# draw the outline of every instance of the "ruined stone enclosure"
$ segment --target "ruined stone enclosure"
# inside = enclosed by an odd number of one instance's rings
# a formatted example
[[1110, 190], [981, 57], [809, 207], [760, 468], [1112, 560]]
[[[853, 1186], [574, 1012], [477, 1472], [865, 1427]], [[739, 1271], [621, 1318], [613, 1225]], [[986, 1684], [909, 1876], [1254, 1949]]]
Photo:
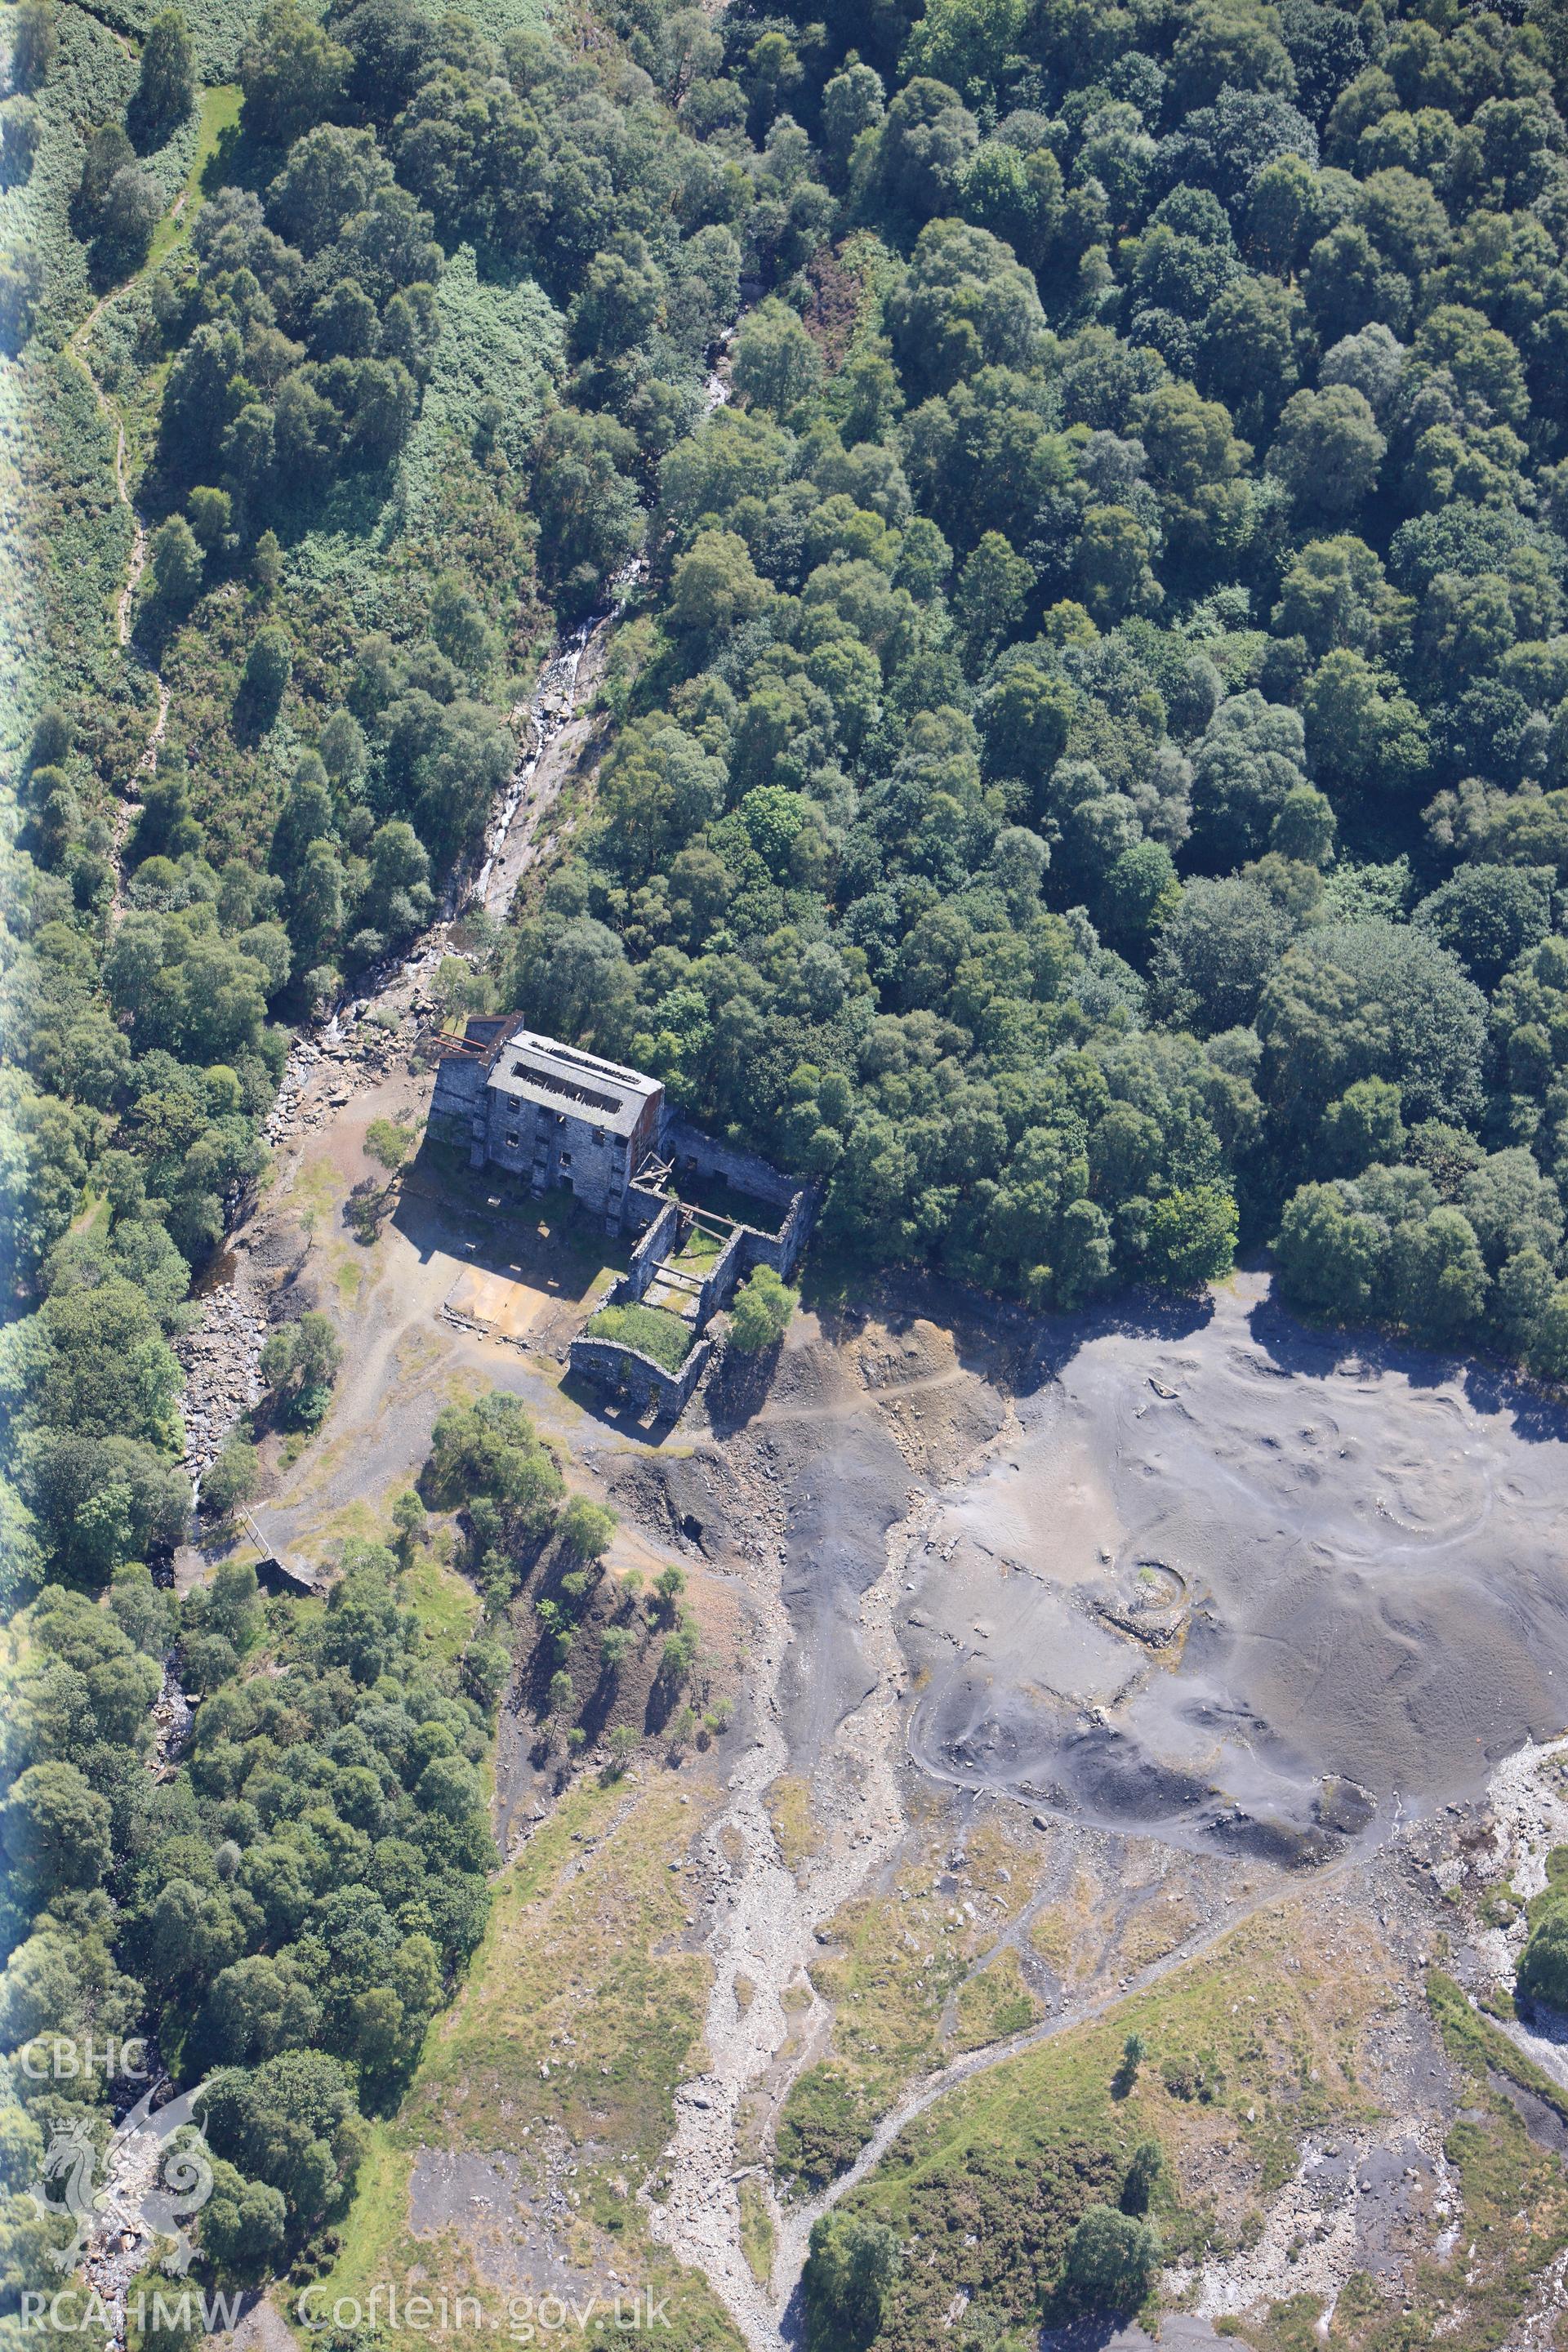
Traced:
[[751, 1152], [710, 1137], [670, 1113], [661, 1081], [530, 1031], [521, 1014], [470, 1018], [461, 1039], [443, 1040], [429, 1121], [433, 1138], [468, 1150], [471, 1168], [489, 1171], [520, 1199], [565, 1188], [609, 1234], [637, 1233], [630, 1264], [588, 1326], [570, 1342], [570, 1370], [592, 1387], [626, 1397], [637, 1411], [672, 1419], [685, 1407], [711, 1358], [708, 1324], [755, 1267], [766, 1265], [786, 1279], [800, 1262], [809, 1234], [816, 1197]]

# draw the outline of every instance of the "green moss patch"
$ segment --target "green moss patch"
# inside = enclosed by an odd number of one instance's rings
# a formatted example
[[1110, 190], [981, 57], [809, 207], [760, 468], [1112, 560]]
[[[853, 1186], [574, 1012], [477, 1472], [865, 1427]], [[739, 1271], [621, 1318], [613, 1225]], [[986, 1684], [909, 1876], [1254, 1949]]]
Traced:
[[679, 1370], [690, 1350], [693, 1336], [689, 1327], [671, 1313], [640, 1304], [605, 1307], [590, 1318], [584, 1334], [587, 1338], [612, 1342], [646, 1354], [671, 1372]]

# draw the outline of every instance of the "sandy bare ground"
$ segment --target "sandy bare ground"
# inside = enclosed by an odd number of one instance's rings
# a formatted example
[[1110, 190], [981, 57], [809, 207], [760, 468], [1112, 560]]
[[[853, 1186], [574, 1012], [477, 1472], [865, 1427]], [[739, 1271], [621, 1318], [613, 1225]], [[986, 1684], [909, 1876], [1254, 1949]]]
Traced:
[[[495, 1388], [520, 1397], [563, 1452], [591, 1465], [602, 1453], [647, 1451], [647, 1434], [593, 1420], [560, 1391], [561, 1356], [566, 1338], [604, 1286], [613, 1265], [575, 1228], [569, 1246], [558, 1245], [544, 1218], [506, 1217], [489, 1211], [482, 1184], [449, 1197], [416, 1168], [370, 1247], [351, 1237], [341, 1209], [350, 1185], [373, 1172], [360, 1147], [372, 1118], [414, 1115], [430, 1082], [397, 1074], [362, 1094], [312, 1142], [270, 1210], [261, 1255], [277, 1256], [286, 1289], [334, 1314], [344, 1342], [343, 1362], [327, 1423], [258, 1507], [259, 1521], [279, 1547], [308, 1555], [329, 1544], [348, 1513], [380, 1510], [423, 1465], [436, 1415], [452, 1397]], [[314, 1219], [308, 1248], [297, 1257], [301, 1219]]]
[[1293, 1856], [1330, 1853], [1344, 1838], [1479, 1792], [1500, 1758], [1568, 1722], [1568, 1596], [1558, 1568], [1568, 1430], [1545, 1401], [1425, 1356], [1320, 1338], [1277, 1311], [1262, 1276], [1241, 1276], [1184, 1328], [1105, 1324], [1058, 1336], [1047, 1378], [1017, 1403], [1017, 1439], [944, 1498], [904, 1614], [905, 1640], [931, 1678], [911, 1726], [912, 1752], [926, 1769], [972, 1784], [1010, 1786], [1072, 1817]]

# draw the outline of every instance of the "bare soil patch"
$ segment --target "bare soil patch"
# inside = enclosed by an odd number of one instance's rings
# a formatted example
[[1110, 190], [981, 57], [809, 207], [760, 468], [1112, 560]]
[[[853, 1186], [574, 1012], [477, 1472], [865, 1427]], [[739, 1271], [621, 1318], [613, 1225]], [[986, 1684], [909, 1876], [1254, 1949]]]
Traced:
[[516, 1340], [527, 1335], [552, 1303], [552, 1293], [523, 1281], [520, 1271], [510, 1266], [496, 1270], [476, 1266], [466, 1267], [458, 1276], [442, 1305], [447, 1318], [468, 1321], [502, 1339]]
[[1568, 1439], [1543, 1403], [1426, 1357], [1324, 1341], [1274, 1311], [1261, 1278], [1243, 1277], [1187, 1328], [1155, 1332], [1107, 1325], [1063, 1334], [1053, 1371], [1018, 1402], [1016, 1437], [944, 1496], [920, 1559], [902, 1633], [925, 1683], [910, 1739], [925, 1769], [971, 1784], [1006, 1787], [1074, 1818], [1311, 1863], [1359, 1835], [1381, 1837], [1396, 1805], [1407, 1815], [1477, 1794], [1496, 1759], [1568, 1718], [1568, 1601], [1554, 1563]]

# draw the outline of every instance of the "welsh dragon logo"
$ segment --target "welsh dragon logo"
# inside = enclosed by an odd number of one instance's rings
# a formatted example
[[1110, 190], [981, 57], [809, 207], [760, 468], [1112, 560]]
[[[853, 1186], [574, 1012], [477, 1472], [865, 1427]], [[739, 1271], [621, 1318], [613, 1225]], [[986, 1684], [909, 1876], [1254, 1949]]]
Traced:
[[127, 2235], [137, 2241], [171, 2242], [160, 2265], [167, 2273], [184, 2275], [195, 2252], [186, 2224], [206, 2204], [215, 2184], [210, 2154], [198, 2131], [187, 2128], [205, 2084], [152, 2114], [150, 2090], [113, 2132], [101, 2160], [87, 2122], [79, 2117], [55, 2130], [42, 2160], [40, 2182], [30, 2192], [41, 2213], [73, 2224], [69, 2242], [48, 2250], [48, 2260], [61, 2273], [71, 2273], [111, 2238]]

